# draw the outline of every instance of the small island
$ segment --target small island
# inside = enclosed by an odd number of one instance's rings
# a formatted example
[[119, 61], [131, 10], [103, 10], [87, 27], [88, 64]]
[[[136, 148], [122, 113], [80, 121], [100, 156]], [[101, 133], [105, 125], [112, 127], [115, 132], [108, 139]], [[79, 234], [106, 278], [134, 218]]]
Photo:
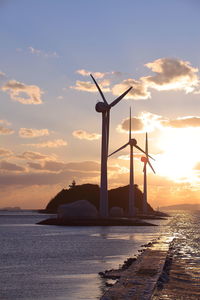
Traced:
[[130, 218], [128, 212], [128, 205], [129, 185], [112, 189], [108, 191], [109, 205], [109, 218], [101, 218], [99, 215], [99, 194], [100, 189], [98, 185], [94, 184], [88, 184], [76, 185], [74, 180], [68, 189], [63, 189], [52, 199], [51, 199], [43, 213], [57, 214], [57, 218], [50, 218], [37, 223], [43, 225], [77, 226], [157, 226], [154, 224], [144, 221], [144, 219], [161, 219], [167, 215], [163, 213], [154, 211], [154, 209], [148, 204], [147, 214], [143, 215], [143, 194], [136, 184], [134, 186], [136, 198], [136, 207], [137, 215]]

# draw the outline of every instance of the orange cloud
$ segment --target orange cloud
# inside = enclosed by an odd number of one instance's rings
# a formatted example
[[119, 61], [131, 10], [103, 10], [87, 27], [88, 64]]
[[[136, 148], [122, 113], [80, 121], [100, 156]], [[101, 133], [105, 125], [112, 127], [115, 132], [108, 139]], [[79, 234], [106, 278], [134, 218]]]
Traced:
[[104, 77], [107, 73], [97, 72], [93, 72], [82, 69], [78, 70], [75, 72], [83, 76], [90, 76], [91, 72], [92, 73], [94, 77], [100, 79]]
[[48, 136], [49, 134], [49, 133], [48, 129], [40, 129], [24, 128], [20, 128], [19, 133], [20, 137], [25, 138], [31, 138], [44, 136]]
[[181, 60], [169, 58], [161, 58], [149, 63], [145, 65], [154, 72], [157, 74], [151, 76], [143, 77], [141, 78], [148, 87], [151, 87], [160, 91], [163, 90], [184, 90], [188, 93], [194, 91], [195, 87], [199, 84], [199, 80], [197, 75], [198, 69], [191, 66], [189, 62]]
[[57, 140], [42, 142], [43, 143], [27, 144], [23, 144], [26, 146], [30, 146], [40, 148], [46, 148], [44, 147], [51, 148], [57, 148], [63, 146], [67, 146], [67, 142], [62, 139], [57, 139]]
[[113, 95], [117, 95], [121, 94], [126, 90], [132, 86], [132, 90], [124, 97], [127, 99], [133, 99], [137, 100], [142, 99], [146, 99], [151, 97], [150, 92], [148, 92], [147, 87], [142, 81], [137, 81], [133, 79], [126, 79], [120, 83], [113, 86], [112, 91]]
[[75, 72], [83, 76], [90, 76], [91, 73], [96, 79], [102, 79], [103, 77], [111, 75], [118, 76], [122, 75], [122, 73], [118, 71], [102, 72], [94, 72], [83, 69], [79, 69], [81, 70], [78, 70]]
[[[97, 88], [96, 88], [95, 84], [90, 81], [84, 82], [86, 81], [76, 81], [76, 85], [75, 86], [71, 86], [70, 88], [82, 91], [93, 92], [98, 92]], [[108, 86], [110, 82], [108, 81], [110, 80], [104, 80], [100, 82], [99, 81], [99, 86], [100, 86], [103, 92], [109, 92], [110, 90], [110, 88]]]
[[[164, 118], [158, 115], [150, 113], [151, 112], [141, 112], [141, 114], [137, 117], [132, 117], [131, 120], [131, 127], [133, 132], [138, 133], [153, 131], [156, 128], [160, 128], [162, 127], [162, 123], [164, 123]], [[120, 133], [128, 132], [129, 130], [129, 118], [125, 118], [127, 119], [122, 120], [121, 125], [120, 123], [117, 127], [117, 131], [122, 132]]]
[[196, 127], [200, 127], [200, 117], [194, 116], [185, 116], [187, 117], [183, 117], [175, 119], [169, 119], [164, 121], [163, 124], [165, 126], [176, 128], [181, 128]]
[[83, 139], [92, 141], [90, 140], [98, 140], [101, 136], [100, 134], [94, 133], [89, 133], [83, 130], [75, 130], [77, 131], [73, 131], [73, 133], [72, 133], [74, 137], [82, 140]]
[[14, 133], [14, 130], [13, 130], [9, 128], [3, 127], [5, 126], [0, 126], [0, 135], [9, 135]]
[[[10, 96], [11, 98], [12, 99], [19, 102], [23, 104], [40, 104], [42, 103], [41, 96], [43, 92], [41, 90], [38, 86], [34, 85], [26, 85], [23, 83], [19, 82], [15, 80], [10, 80], [3, 86], [1, 88], [2, 91], [6, 91]], [[24, 95], [28, 96], [26, 97], [22, 96]]]
[[[132, 118], [131, 119], [131, 125], [132, 131], [138, 132], [138, 131], [140, 132], [145, 130], [144, 124], [142, 118], [140, 117], [134, 117]], [[124, 119], [121, 124], [118, 125], [117, 130], [120, 132], [128, 132], [129, 130], [129, 118], [125, 119]]]
[[21, 159], [30, 160], [53, 160], [57, 157], [54, 155], [48, 155], [42, 154], [38, 152], [28, 151], [26, 151], [21, 154], [22, 155], [17, 155], [16, 157]]
[[0, 124], [5, 124], [3, 125], [9, 126], [12, 124], [6, 120], [0, 120]]
[[8, 162], [9, 161], [1, 161], [0, 163], [0, 167], [1, 171], [19, 171], [17, 172], [25, 171], [25, 168], [16, 164]]
[[199, 162], [194, 166], [194, 170], [196, 170], [200, 171], [200, 162]]
[[[136, 100], [145, 99], [151, 98], [151, 92], [148, 90], [152, 88], [159, 91], [166, 90], [182, 90], [188, 93], [190, 92], [199, 93], [198, 89], [199, 85], [199, 78], [197, 75], [198, 69], [191, 66], [190, 62], [177, 59], [169, 58], [161, 58], [151, 62], [147, 63], [145, 66], [153, 71], [156, 75], [139, 77], [139, 81], [132, 78], [128, 78], [124, 80], [120, 83], [116, 84], [110, 89], [102, 84], [101, 88], [106, 92], [112, 91], [113, 95], [118, 95], [122, 93], [131, 86], [133, 87], [131, 91], [126, 95], [125, 99], [132, 99]], [[95, 85], [90, 81], [86, 82], [81, 81], [77, 81], [75, 86], [72, 86], [71, 88], [84, 91], [91, 92], [97, 92]], [[107, 75], [116, 75], [123, 74], [120, 72], [109, 72], [103, 73], [99, 72], [95, 72], [92, 74], [98, 78], [103, 78]], [[80, 75], [85, 76], [89, 76], [91, 72], [83, 69], [77, 71]]]
[[11, 150], [3, 148], [0, 148], [0, 156], [7, 157], [7, 156], [11, 156], [13, 153]]

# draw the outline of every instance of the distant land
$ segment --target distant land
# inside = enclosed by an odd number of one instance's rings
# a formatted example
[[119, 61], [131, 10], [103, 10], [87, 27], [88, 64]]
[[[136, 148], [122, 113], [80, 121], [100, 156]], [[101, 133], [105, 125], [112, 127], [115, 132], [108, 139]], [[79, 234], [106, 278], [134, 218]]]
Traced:
[[18, 211], [22, 209], [19, 207], [2, 207], [4, 208], [0, 208], [1, 211]]
[[168, 206], [163, 206], [159, 208], [162, 212], [163, 209], [163, 211], [168, 210], [200, 210], [200, 204], [178, 204], [174, 205]]

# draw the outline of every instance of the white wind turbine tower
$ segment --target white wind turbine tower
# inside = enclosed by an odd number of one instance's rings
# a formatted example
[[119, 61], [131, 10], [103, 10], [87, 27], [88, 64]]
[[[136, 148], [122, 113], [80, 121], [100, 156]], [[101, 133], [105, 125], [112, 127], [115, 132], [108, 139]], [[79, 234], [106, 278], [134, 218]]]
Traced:
[[109, 155], [110, 156], [121, 150], [125, 148], [129, 145], [130, 147], [130, 174], [129, 193], [129, 216], [131, 217], [135, 216], [136, 212], [135, 207], [135, 202], [134, 183], [134, 164], [133, 151], [133, 147], [137, 148], [137, 149], [146, 154], [137, 144], [137, 143], [136, 139], [132, 138], [131, 135], [131, 109], [130, 107], [130, 111], [129, 128], [129, 141], [124, 145]]
[[141, 157], [141, 160], [144, 164], [143, 172], [144, 174], [143, 193], [143, 213], [146, 214], [147, 214], [147, 176], [146, 171], [147, 165], [148, 163], [150, 167], [155, 174], [155, 171], [148, 158], [149, 154], [148, 156], [148, 134], [146, 133], [145, 150], [145, 157]]
[[104, 218], [108, 217], [108, 200], [107, 179], [107, 159], [108, 155], [109, 137], [109, 133], [110, 113], [110, 109], [116, 105], [119, 101], [123, 99], [126, 95], [132, 88], [133, 87], [131, 87], [120, 96], [112, 102], [109, 105], [108, 103], [104, 96], [104, 95], [94, 77], [93, 77], [91, 73], [90, 75], [94, 82], [104, 102], [100, 101], [96, 104], [95, 108], [97, 112], [102, 113], [102, 134], [101, 155], [101, 169], [100, 190], [100, 216]]

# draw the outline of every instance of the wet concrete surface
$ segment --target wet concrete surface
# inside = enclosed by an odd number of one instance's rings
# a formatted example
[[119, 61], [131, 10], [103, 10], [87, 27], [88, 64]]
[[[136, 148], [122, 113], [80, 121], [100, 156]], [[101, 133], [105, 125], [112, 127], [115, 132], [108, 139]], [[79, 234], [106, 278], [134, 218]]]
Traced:
[[171, 242], [173, 238], [170, 236], [165, 236], [152, 243], [151, 247], [147, 248], [128, 269], [122, 272], [121, 276], [117, 282], [108, 290], [105, 293], [101, 298], [101, 300], [133, 300], [146, 300], [150, 299], [157, 285], [158, 280], [162, 273]]

